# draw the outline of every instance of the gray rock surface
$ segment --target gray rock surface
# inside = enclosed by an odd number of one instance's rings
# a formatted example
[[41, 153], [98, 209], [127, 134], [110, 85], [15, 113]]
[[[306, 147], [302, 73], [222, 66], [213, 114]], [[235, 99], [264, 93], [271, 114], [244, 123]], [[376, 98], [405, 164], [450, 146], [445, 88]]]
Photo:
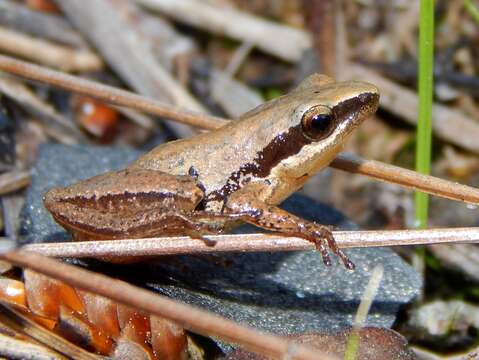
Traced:
[[[384, 268], [384, 277], [368, 318], [368, 324], [372, 326], [388, 327], [392, 325], [399, 307], [409, 302], [418, 294], [421, 284], [418, 274], [390, 249], [354, 249], [347, 252], [358, 268], [353, 272], [347, 271], [338, 263], [329, 268], [323, 265], [320, 255], [316, 251], [285, 253], [244, 253], [213, 256], [169, 256], [152, 263], [127, 266], [102, 266], [97, 263], [89, 264], [96, 269], [129, 280], [185, 302], [199, 306], [240, 322], [275, 333], [286, 334], [301, 333], [307, 331], [329, 331], [341, 329], [351, 323], [372, 269], [380, 263]], [[55, 224], [42, 205], [42, 194], [53, 185], [65, 185], [111, 169], [120, 168], [138, 156], [137, 152], [126, 149], [79, 147], [68, 147], [60, 145], [47, 145], [41, 148], [22, 216], [22, 235], [31, 242], [40, 242], [69, 238], [63, 229]], [[306, 218], [338, 226], [343, 229], [355, 229], [354, 225], [337, 211], [302, 196], [292, 196], [283, 207]], [[251, 228], [244, 228], [240, 231], [251, 231]]]

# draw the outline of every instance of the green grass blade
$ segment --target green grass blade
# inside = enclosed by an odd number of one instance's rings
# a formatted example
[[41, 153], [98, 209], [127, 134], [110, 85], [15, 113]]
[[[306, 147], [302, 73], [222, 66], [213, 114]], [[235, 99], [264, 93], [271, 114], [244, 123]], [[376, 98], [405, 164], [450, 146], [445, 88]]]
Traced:
[[[426, 174], [430, 174], [431, 152], [431, 126], [433, 91], [434, 35], [434, 0], [421, 0], [420, 5], [419, 46], [418, 72], [419, 74], [418, 80], [419, 104], [417, 134], [416, 157], [416, 170], [421, 173]], [[420, 192], [416, 192], [415, 197], [416, 221], [419, 227], [427, 227], [428, 219], [428, 195]]]
[[466, 10], [473, 19], [478, 23], [479, 23], [479, 9], [475, 6], [471, 0], [464, 0], [463, 4]]
[[343, 360], [357, 360], [358, 356], [360, 341], [360, 331], [366, 324], [367, 317], [384, 275], [384, 269], [382, 265], [376, 265], [373, 269], [369, 280], [363, 295], [355, 317], [353, 325], [347, 341]]

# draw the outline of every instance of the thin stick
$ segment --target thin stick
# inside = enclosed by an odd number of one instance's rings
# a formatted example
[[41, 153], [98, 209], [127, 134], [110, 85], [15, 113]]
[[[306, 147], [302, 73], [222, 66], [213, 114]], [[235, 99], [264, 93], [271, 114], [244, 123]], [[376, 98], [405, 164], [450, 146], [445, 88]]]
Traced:
[[[188, 92], [162, 64], [155, 50], [157, 42], [161, 43], [161, 47], [166, 46], [164, 39], [152, 38], [147, 31], [141, 30], [145, 21], [142, 13], [135, 4], [127, 1], [91, 0], [63, 0], [56, 3], [69, 20], [88, 40], [99, 52], [111, 68], [130, 88], [139, 93], [169, 104], [181, 106], [196, 112], [207, 113], [206, 108]], [[181, 137], [189, 137], [195, 134], [194, 130], [187, 126], [166, 120], [173, 131]], [[154, 26], [150, 22], [148, 26]]]
[[[205, 236], [206, 241], [185, 236], [156, 238], [113, 240], [32, 244], [24, 246], [23, 249], [48, 256], [59, 257], [74, 257], [79, 258], [86, 257], [107, 259], [120, 258], [127, 256], [142, 257], [179, 254], [231, 252], [284, 251], [311, 250], [315, 248], [313, 244], [301, 238], [270, 235], [259, 233], [256, 234], [226, 235], [217, 235]], [[479, 242], [479, 227], [471, 227], [469, 228], [445, 228], [418, 230], [353, 231], [334, 231], [333, 234], [340, 248], [352, 248], [375, 247], [449, 243], [474, 243]], [[209, 245], [210, 241], [213, 245]]]
[[[225, 119], [187, 111], [180, 108], [168, 105], [130, 92], [55, 71], [36, 65], [9, 57], [0, 55], [0, 69], [28, 79], [39, 81], [71, 91], [94, 97], [116, 105], [127, 106], [144, 112], [161, 116], [187, 124], [210, 130], [218, 128], [226, 123]], [[404, 169], [376, 161], [367, 160], [347, 154], [339, 154], [330, 166], [346, 171], [358, 173], [380, 180], [423, 191], [430, 194], [473, 204], [479, 204], [479, 189], [420, 174]]]
[[205, 1], [191, 0], [135, 0], [139, 3], [149, 8], [160, 12], [179, 21], [217, 34], [235, 39], [241, 42], [250, 42], [260, 49], [288, 61], [295, 62], [301, 60], [302, 52], [311, 47], [311, 35], [305, 31], [265, 19], [231, 7], [222, 6]]
[[65, 116], [57, 111], [53, 106], [46, 101], [40, 98], [38, 95], [22, 82], [12, 76], [4, 74], [0, 74], [0, 92], [24, 107], [34, 118], [39, 118], [46, 134], [61, 143], [72, 145], [77, 143], [82, 140], [85, 141], [86, 137], [75, 124]]
[[[21, 340], [12, 336], [4, 335], [2, 332], [0, 335], [0, 349], [2, 349], [2, 358], [5, 359], [9, 358], [12, 359], [38, 359], [61, 360], [67, 360], [68, 358], [54, 352], [48, 348], [39, 344], [35, 344], [29, 341], [25, 340]], [[4, 333], [6, 329], [2, 329]]]
[[0, 26], [0, 50], [11, 53], [51, 66], [68, 71], [95, 71], [103, 68], [103, 62], [97, 55], [88, 50], [83, 49], [79, 50], [55, 44], [14, 31]]
[[0, 54], [0, 70], [4, 71], [32, 80], [38, 81], [65, 89], [74, 92], [93, 97], [112, 104], [130, 107], [148, 113], [160, 116], [197, 127], [207, 129], [214, 129], [221, 126], [225, 123], [224, 119], [203, 114], [191, 112], [178, 107], [173, 106], [123, 90], [105, 85], [92, 81], [70, 75], [6, 56]]
[[8, 172], [0, 175], [0, 196], [9, 193], [19, 190], [29, 185], [31, 180], [31, 176], [29, 171], [25, 171], [13, 170], [15, 171]]
[[[6, 305], [0, 306], [0, 321], [17, 332], [22, 333], [31, 338], [39, 342], [48, 346], [48, 349], [52, 349], [66, 356], [70, 359], [81, 360], [100, 360], [103, 358], [98, 355], [93, 354], [81, 348], [74, 345], [70, 342], [57, 334], [47, 330], [47, 329], [31, 320], [26, 314], [23, 314], [19, 311]], [[68, 359], [67, 358], [59, 355], [51, 358], [53, 359], [58, 360]], [[27, 352], [24, 352], [23, 356], [19, 356], [15, 358], [32, 358], [25, 356]], [[25, 347], [28, 343], [22, 345], [23, 350], [26, 351]], [[41, 359], [47, 359], [50, 357], [38, 357]], [[53, 354], [49, 353], [51, 357]]]
[[76, 48], [89, 48], [86, 42], [82, 37], [71, 25], [68, 21], [61, 16], [34, 10], [20, 3], [8, 1], [0, 1], [0, 24], [6, 28], [13, 29], [17, 31], [29, 34], [38, 38], [50, 40], [56, 43], [64, 44]]
[[337, 70], [336, 53], [336, 38], [337, 36], [335, 19], [338, 7], [335, 0], [315, 0], [305, 2], [303, 11], [306, 18], [307, 24], [312, 34], [312, 46], [317, 53], [320, 64], [321, 71], [325, 74], [333, 77]]
[[232, 57], [227, 65], [224, 70], [225, 75], [230, 77], [234, 77], [253, 49], [254, 48], [254, 44], [250, 42], [243, 42], [234, 52]]
[[341, 153], [333, 161], [330, 166], [344, 171], [366, 175], [375, 179], [396, 184], [410, 189], [417, 190], [434, 195], [475, 205], [479, 204], [479, 189], [461, 184], [456, 183], [410, 170], [377, 161], [364, 159], [349, 153]]
[[[104, 275], [99, 274], [54, 260], [28, 251], [15, 251], [4, 254], [0, 257], [14, 265], [30, 269], [51, 277], [65, 282], [73, 287], [92, 292], [99, 295], [107, 297], [118, 302], [144, 311], [150, 314], [160, 316], [175, 322], [182, 326], [205, 336], [213, 336], [228, 342], [236, 343], [249, 350], [265, 356], [281, 359], [287, 356], [291, 343], [282, 338], [261, 332], [247, 326], [243, 326], [214, 314], [175, 301], [122, 281], [112, 279]], [[311, 350], [304, 346], [295, 343], [295, 359], [333, 359], [332, 356], [322, 354], [317, 350]]]

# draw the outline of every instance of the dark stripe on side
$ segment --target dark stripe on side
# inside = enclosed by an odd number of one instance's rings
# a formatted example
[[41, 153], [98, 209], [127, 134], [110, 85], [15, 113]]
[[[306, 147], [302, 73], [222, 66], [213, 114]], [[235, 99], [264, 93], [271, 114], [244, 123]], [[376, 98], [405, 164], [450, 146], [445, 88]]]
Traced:
[[213, 201], [222, 200], [227, 196], [240, 188], [243, 184], [248, 182], [255, 178], [264, 178], [268, 176], [272, 168], [276, 166], [281, 161], [299, 152], [303, 146], [311, 143], [312, 141], [304, 136], [301, 127], [301, 123], [299, 125], [292, 127], [287, 131], [277, 136], [260, 152], [256, 156], [253, 161], [244, 165], [237, 171], [231, 174], [226, 183], [220, 190], [211, 193], [207, 196], [206, 201]]
[[[287, 131], [277, 136], [260, 152], [257, 155], [253, 161], [244, 165], [237, 171], [231, 174], [226, 183], [222, 188], [207, 195], [205, 201], [222, 201], [230, 194], [239, 189], [243, 184], [248, 182], [255, 178], [264, 178], [268, 176], [273, 168], [283, 160], [298, 153], [304, 146], [314, 142], [305, 137], [300, 123]], [[374, 93], [364, 93], [354, 98], [343, 101], [332, 108], [335, 118], [343, 121], [362, 120], [362, 113], [370, 111], [370, 107], [377, 106], [379, 94]], [[338, 122], [336, 126], [342, 123]]]

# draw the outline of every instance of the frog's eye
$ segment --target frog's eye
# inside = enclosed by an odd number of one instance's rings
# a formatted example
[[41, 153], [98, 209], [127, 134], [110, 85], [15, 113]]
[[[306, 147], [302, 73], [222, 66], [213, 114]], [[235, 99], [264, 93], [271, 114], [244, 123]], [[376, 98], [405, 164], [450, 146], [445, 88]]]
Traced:
[[313, 140], [317, 141], [322, 139], [330, 135], [334, 130], [336, 121], [334, 116], [330, 109], [324, 106], [318, 106], [308, 110], [303, 116], [301, 122], [302, 129], [305, 136]]

